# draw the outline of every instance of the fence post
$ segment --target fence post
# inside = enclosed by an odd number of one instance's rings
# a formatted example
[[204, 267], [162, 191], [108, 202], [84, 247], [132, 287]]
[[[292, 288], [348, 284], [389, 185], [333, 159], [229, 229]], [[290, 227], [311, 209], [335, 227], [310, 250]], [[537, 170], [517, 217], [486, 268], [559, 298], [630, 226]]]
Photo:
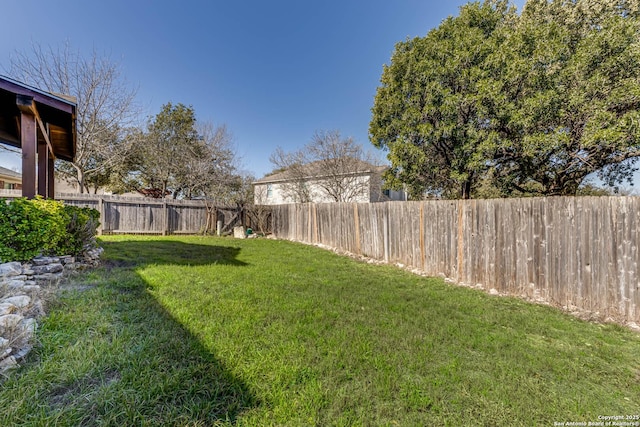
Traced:
[[163, 226], [162, 235], [165, 236], [168, 234], [169, 227], [169, 223], [168, 206], [166, 200], [163, 200], [163, 213], [164, 211], [163, 220]]
[[313, 205], [313, 217], [314, 237], [314, 243], [319, 243], [318, 221], [317, 216], [317, 205], [315, 202]]
[[360, 255], [361, 253], [360, 231], [359, 222], [358, 204], [354, 202], [353, 204], [354, 210], [354, 220], [355, 234], [356, 254]]
[[104, 203], [104, 199], [101, 195], [98, 200], [98, 209], [100, 217], [98, 229], [97, 231], [98, 235], [103, 235], [104, 230], [105, 214]]
[[384, 253], [384, 259], [385, 263], [389, 263], [390, 256], [389, 239], [389, 211], [388, 207], [390, 202], [385, 202], [383, 213], [383, 231]]
[[466, 201], [462, 200], [459, 200], [457, 205], [458, 207], [458, 214], [457, 253], [457, 276], [456, 281], [460, 283], [463, 279], [464, 257], [464, 244], [465, 246], [464, 238], [465, 216], [464, 214]]
[[419, 238], [420, 246], [420, 267], [424, 272], [425, 264], [425, 238], [424, 233], [425, 235], [424, 224], [424, 201], [420, 201], [420, 214], [419, 221], [420, 219], [419, 230], [420, 234]]
[[311, 243], [312, 241], [312, 236], [311, 238], [312, 232], [312, 219], [311, 215], [312, 209], [312, 204], [308, 202], [307, 207], [307, 243]]

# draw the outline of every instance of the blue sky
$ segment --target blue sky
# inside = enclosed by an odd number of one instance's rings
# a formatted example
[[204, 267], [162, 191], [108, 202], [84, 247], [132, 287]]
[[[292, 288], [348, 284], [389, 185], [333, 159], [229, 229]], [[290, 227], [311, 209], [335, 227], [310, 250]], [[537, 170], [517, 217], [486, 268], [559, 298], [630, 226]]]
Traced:
[[[120, 64], [122, 73], [130, 85], [138, 88], [137, 102], [143, 106], [145, 116], [154, 116], [166, 102], [192, 105], [199, 119], [228, 126], [244, 169], [259, 178], [273, 169], [268, 157], [278, 145], [287, 150], [298, 149], [309, 141], [316, 130], [336, 129], [367, 147], [372, 147], [367, 138], [373, 100], [384, 64], [389, 62], [395, 43], [410, 37], [423, 36], [449, 15], [457, 15], [459, 7], [467, 1], [405, 0], [329, 0], [310, 2], [288, 0], [256, 1], [165, 1], [113, 0], [106, 2], [70, 0], [4, 0], [2, 13], [5, 18], [0, 29], [0, 70], [8, 68], [10, 56], [15, 51], [29, 51], [32, 42], [57, 47], [66, 42], [87, 56], [94, 50]], [[0, 166], [20, 167], [19, 157], [0, 152]], [[525, 0], [514, 2], [520, 10]]]

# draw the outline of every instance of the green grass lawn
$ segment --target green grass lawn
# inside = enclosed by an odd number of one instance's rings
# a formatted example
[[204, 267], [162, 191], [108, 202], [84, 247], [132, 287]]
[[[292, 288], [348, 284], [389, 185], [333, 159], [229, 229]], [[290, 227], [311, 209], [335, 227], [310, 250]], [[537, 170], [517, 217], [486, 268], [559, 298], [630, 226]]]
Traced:
[[49, 316], [41, 322], [38, 345], [22, 368], [0, 385], [0, 425], [74, 426], [79, 425], [237, 425], [242, 426], [453, 425], [552, 425], [556, 422], [598, 421], [598, 416], [640, 416], [640, 336], [619, 326], [586, 323], [548, 307], [529, 304], [516, 299], [497, 297], [410, 274], [392, 267], [366, 264], [313, 247], [268, 239], [246, 240], [193, 237], [119, 237], [103, 238], [105, 266], [75, 278], [83, 290], [65, 291], [49, 310]]

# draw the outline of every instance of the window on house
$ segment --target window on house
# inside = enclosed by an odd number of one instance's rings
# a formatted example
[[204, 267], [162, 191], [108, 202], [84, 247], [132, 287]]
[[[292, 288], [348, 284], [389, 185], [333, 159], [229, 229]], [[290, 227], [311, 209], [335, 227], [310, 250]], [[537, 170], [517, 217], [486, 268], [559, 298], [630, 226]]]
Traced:
[[390, 197], [390, 191], [389, 189], [385, 189], [384, 191], [383, 189], [383, 195], [387, 197]]
[[271, 199], [273, 195], [273, 191], [272, 184], [268, 184], [267, 187], [267, 192], [266, 196], [269, 200], [270, 197]]

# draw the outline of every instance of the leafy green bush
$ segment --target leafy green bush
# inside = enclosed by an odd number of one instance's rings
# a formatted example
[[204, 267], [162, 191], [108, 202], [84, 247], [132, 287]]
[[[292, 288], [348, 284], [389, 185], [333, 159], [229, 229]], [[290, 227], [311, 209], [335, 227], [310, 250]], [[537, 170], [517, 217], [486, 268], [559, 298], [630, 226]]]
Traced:
[[24, 198], [20, 198], [9, 202], [0, 198], [0, 261], [26, 261], [40, 254], [47, 255], [54, 255], [77, 254], [81, 253], [85, 246], [93, 241], [98, 223], [99, 213], [92, 209], [65, 206], [62, 202], [38, 198], [30, 200]]
[[68, 238], [61, 247], [61, 253], [73, 255], [78, 255], [88, 248], [95, 247], [96, 243], [95, 238], [100, 216], [99, 212], [95, 209], [72, 206], [64, 206], [64, 211], [65, 215], [67, 232]]

